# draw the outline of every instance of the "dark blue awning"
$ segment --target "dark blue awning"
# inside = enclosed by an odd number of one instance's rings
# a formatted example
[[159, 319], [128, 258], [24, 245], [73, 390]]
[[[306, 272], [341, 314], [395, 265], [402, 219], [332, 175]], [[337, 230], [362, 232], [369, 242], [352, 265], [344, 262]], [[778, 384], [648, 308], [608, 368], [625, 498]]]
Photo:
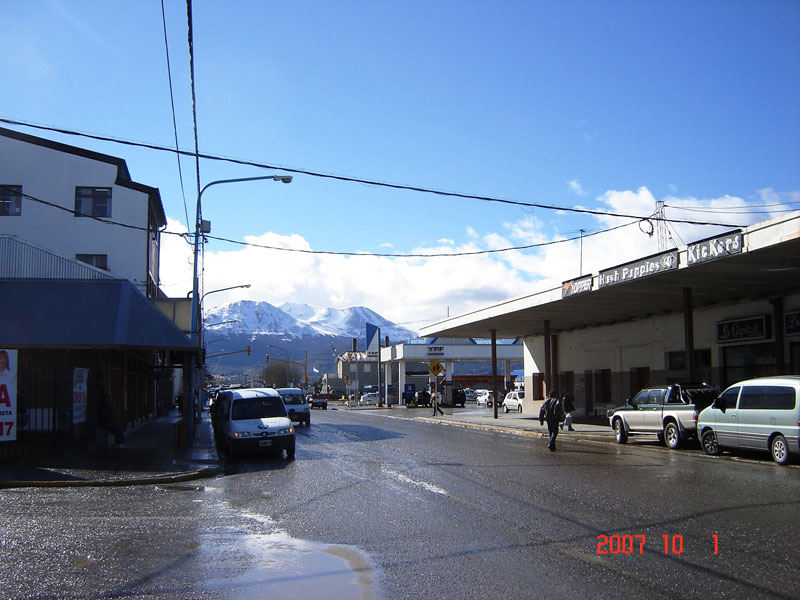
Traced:
[[3, 307], [3, 315], [0, 319], [0, 347], [25, 348], [135, 348], [191, 351], [195, 348], [188, 337], [129, 281], [124, 279], [102, 280], [4, 279], [0, 279], [0, 301]]

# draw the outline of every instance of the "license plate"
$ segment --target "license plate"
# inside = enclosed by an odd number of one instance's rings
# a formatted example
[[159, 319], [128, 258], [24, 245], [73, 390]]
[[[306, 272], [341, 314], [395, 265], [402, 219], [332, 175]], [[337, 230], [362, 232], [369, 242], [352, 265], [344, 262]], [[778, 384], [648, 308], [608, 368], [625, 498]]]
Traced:
[[267, 446], [271, 446], [271, 444], [272, 440], [267, 439], [263, 439], [259, 441], [259, 446], [263, 446], [261, 447]]

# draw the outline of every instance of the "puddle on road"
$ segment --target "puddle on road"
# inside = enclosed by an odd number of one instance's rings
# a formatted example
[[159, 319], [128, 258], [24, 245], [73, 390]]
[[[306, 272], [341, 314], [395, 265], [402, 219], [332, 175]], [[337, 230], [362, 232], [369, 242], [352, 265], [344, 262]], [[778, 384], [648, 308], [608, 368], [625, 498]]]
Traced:
[[[305, 599], [323, 596], [328, 600], [372, 600], [380, 597], [375, 579], [376, 572], [370, 557], [354, 546], [327, 544], [294, 538], [281, 529], [265, 534], [246, 534], [229, 541], [244, 551], [250, 559], [239, 564], [240, 570], [223, 568], [222, 577], [216, 577], [214, 588], [224, 590], [225, 597], [231, 600], [267, 598], [296, 599]], [[217, 539], [216, 547], [211, 551], [213, 561], [218, 561], [231, 547]], [[251, 514], [241, 515], [268, 525], [274, 525], [269, 517]], [[227, 555], [226, 561], [232, 559], [231, 555]]]
[[368, 558], [356, 548], [345, 546], [329, 545], [292, 538], [284, 532], [280, 531], [272, 534], [247, 536], [244, 542], [249, 553], [258, 559], [255, 566], [244, 573], [228, 581], [231, 588], [227, 596], [233, 600], [259, 598], [259, 597], [300, 598], [318, 597], [322, 589], [327, 600], [359, 599], [366, 600], [377, 598], [373, 576], [373, 569]]

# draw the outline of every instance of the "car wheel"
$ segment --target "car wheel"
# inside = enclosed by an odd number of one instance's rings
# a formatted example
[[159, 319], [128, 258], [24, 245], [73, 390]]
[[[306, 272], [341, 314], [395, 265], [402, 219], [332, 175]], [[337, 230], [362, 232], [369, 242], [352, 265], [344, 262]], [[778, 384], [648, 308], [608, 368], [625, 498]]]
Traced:
[[519, 405], [518, 406], [518, 412], [521, 413], [523, 412], [523, 409], [521, 404]]
[[785, 437], [779, 434], [774, 437], [771, 442], [770, 445], [771, 454], [774, 461], [779, 464], [784, 465], [790, 461], [790, 455]]
[[286, 453], [287, 459], [293, 459], [295, 456], [295, 448], [296, 447], [292, 446], [286, 449]]
[[623, 422], [621, 418], [619, 418], [614, 421], [614, 429], [616, 442], [619, 444], [624, 444], [627, 442], [628, 436]]
[[682, 445], [682, 440], [679, 428], [675, 422], [670, 421], [665, 425], [663, 433], [664, 442], [669, 449], [677, 449]]
[[504, 403], [503, 408], [504, 413], [508, 413], [509, 411], [508, 405], [505, 405]]
[[305, 423], [306, 427], [310, 427], [311, 422], [310, 418], [308, 419], [307, 419]]
[[701, 441], [701, 446], [706, 454], [714, 456], [719, 455], [721, 452], [716, 436], [713, 430], [707, 430], [702, 434]]

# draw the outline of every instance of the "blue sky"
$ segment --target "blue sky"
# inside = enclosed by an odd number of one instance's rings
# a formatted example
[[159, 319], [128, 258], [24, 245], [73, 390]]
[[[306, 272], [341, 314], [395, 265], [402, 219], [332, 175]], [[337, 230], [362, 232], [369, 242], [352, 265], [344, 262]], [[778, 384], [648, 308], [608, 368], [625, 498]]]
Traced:
[[[193, 1], [198, 138], [201, 152], [289, 168], [525, 202], [649, 216], [663, 200], [668, 217], [745, 225], [800, 207], [800, 3], [792, 0], [715, 1], [415, 2]], [[580, 236], [630, 222], [629, 227], [577, 241], [536, 249], [467, 257], [393, 258], [296, 254], [210, 240], [203, 260], [206, 291], [249, 282], [252, 288], [208, 296], [215, 304], [242, 298], [339, 307], [362, 304], [411, 327], [537, 289], [657, 251], [656, 240], [641, 232], [650, 226], [620, 219], [430, 195], [296, 174], [292, 185], [261, 182], [214, 187], [204, 194], [203, 215], [212, 222], [212, 236], [264, 245], [319, 251], [379, 253], [448, 253], [505, 248]], [[3, 75], [0, 117], [166, 146], [175, 146], [160, 0], [1, 0], [5, 32], [0, 42], [0, 71]], [[182, 159], [183, 193], [174, 155], [10, 126], [125, 158], [134, 180], [160, 188], [171, 231], [185, 231], [194, 214], [197, 185], [193, 159]], [[164, 0], [179, 143], [186, 150], [194, 149], [185, 1]], [[167, 235], [162, 272], [164, 288], [177, 297], [192, 287], [185, 242]], [[264, 174], [259, 169], [218, 161], [200, 161], [200, 182]], [[679, 246], [725, 229], [674, 224], [671, 241]]]

